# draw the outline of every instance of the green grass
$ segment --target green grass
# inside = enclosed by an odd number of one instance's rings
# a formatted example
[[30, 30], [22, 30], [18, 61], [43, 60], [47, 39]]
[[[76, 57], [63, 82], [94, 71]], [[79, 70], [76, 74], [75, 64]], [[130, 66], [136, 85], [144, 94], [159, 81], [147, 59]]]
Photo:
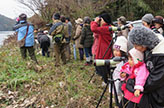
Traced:
[[[0, 84], [7, 87], [7, 90], [16, 91], [19, 93], [19, 94], [16, 100], [17, 101], [22, 98], [26, 98], [36, 96], [38, 101], [33, 105], [37, 108], [36, 106], [38, 105], [42, 105], [41, 99], [44, 99], [46, 107], [47, 106], [55, 105], [54, 106], [54, 108], [66, 108], [64, 107], [71, 108], [95, 108], [98, 100], [104, 88], [100, 86], [102, 82], [100, 77], [96, 75], [94, 76], [92, 81], [89, 84], [88, 81], [90, 77], [94, 72], [94, 66], [84, 66], [85, 61], [73, 60], [66, 64], [56, 68], [54, 65], [54, 58], [52, 57], [48, 58], [40, 56], [42, 55], [37, 55], [37, 58], [39, 62], [39, 65], [44, 67], [40, 72], [36, 71], [34, 67], [34, 64], [30, 63], [33, 65], [28, 66], [29, 58], [26, 60], [22, 60], [20, 56], [19, 48], [13, 45], [9, 45], [11, 46], [5, 46], [0, 49], [0, 63], [1, 61], [0, 68], [1, 72], [0, 73]], [[109, 99], [107, 98], [109, 95], [108, 91], [107, 91], [104, 97], [100, 106], [100, 108], [107, 108], [109, 103]], [[6, 101], [1, 102], [0, 100], [0, 107], [2, 103], [3, 104], [9, 105], [7, 104], [12, 102]], [[62, 88], [60, 85], [61, 81], [63, 84]]]

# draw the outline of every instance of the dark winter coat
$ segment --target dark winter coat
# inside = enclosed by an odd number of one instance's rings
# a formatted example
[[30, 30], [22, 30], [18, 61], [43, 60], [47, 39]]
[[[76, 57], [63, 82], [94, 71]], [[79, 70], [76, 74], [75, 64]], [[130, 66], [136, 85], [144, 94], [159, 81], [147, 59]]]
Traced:
[[37, 39], [40, 44], [40, 48], [42, 48], [47, 51], [49, 46], [50, 46], [50, 39], [46, 34], [42, 33], [38, 33]]
[[[141, 107], [139, 108], [163, 108], [162, 106], [164, 106], [164, 47], [163, 49], [164, 44], [164, 40], [160, 40], [162, 41], [151, 51], [146, 51], [145, 54], [145, 60], [144, 60], [150, 73], [147, 79], [146, 83], [144, 87], [144, 94], [142, 98], [141, 99], [140, 103]], [[159, 106], [160, 104], [161, 106]]]
[[82, 30], [82, 35], [80, 43], [81, 44], [85, 47], [92, 47], [93, 43], [93, 33], [90, 28], [90, 26], [88, 23], [86, 26], [85, 24]]

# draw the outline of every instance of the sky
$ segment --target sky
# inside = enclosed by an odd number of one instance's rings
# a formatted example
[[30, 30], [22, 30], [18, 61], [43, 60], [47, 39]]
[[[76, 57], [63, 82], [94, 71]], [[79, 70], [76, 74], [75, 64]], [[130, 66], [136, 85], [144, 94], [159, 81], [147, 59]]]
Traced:
[[10, 18], [14, 19], [20, 15], [22, 13], [26, 13], [28, 17], [29, 16], [32, 16], [33, 12], [31, 11], [26, 7], [21, 4], [16, 0], [1, 0], [0, 7], [0, 14]]

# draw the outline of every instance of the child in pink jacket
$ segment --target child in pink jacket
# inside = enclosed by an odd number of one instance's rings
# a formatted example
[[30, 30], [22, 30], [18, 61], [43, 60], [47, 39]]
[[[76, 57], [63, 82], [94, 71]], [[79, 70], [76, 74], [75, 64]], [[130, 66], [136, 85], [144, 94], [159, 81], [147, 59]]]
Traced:
[[144, 87], [143, 87], [149, 74], [148, 69], [147, 71], [146, 66], [144, 62], [143, 61], [143, 53], [142, 53], [134, 48], [129, 51], [128, 62], [123, 65], [121, 71], [120, 76], [122, 81], [124, 81], [121, 88], [124, 94], [124, 96], [120, 104], [120, 108], [134, 108], [136, 105], [136, 108], [138, 108], [137, 105], [140, 101], [141, 97], [142, 97], [143, 93]]

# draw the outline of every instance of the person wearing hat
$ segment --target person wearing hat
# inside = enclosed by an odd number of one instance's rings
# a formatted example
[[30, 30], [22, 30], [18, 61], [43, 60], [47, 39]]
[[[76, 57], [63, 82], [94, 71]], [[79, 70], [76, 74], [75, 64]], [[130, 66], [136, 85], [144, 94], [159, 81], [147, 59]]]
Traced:
[[139, 104], [141, 106], [138, 108], [163, 108], [164, 106], [164, 67], [164, 47], [163, 49], [164, 44], [164, 40], [160, 40], [155, 34], [153, 31], [143, 26], [137, 26], [139, 27], [134, 27], [129, 33], [129, 39], [136, 49], [144, 53], [144, 61], [146, 65], [149, 72], [149, 75], [146, 81], [144, 88], [144, 93]]
[[95, 18], [95, 21], [92, 21], [91, 24], [91, 29], [93, 33], [97, 33], [99, 36], [99, 43], [96, 56], [96, 59], [109, 59], [112, 57], [111, 49], [110, 48], [104, 58], [103, 57], [104, 54], [106, 50], [112, 39], [112, 35], [113, 33], [109, 31], [109, 27], [111, 27], [111, 23], [112, 23], [110, 15], [106, 13], [105, 13], [103, 14], [102, 14], [98, 17]]
[[[126, 24], [126, 18], [124, 16], [120, 16], [122, 17], [117, 18], [118, 24], [119, 27], [127, 25]], [[129, 29], [127, 28], [125, 29], [117, 32], [119, 33], [117, 34], [118, 36], [122, 36], [122, 35], [126, 37], [127, 39]]]
[[[123, 96], [124, 95], [120, 103], [120, 104], [119, 108], [140, 108], [138, 105], [143, 95], [144, 94], [140, 92], [143, 92], [145, 83], [147, 78], [149, 74], [149, 72], [146, 67], [146, 65], [143, 61], [144, 56], [142, 52], [139, 51], [134, 48], [133, 48], [129, 51], [128, 58], [128, 62], [125, 63], [121, 68], [120, 73], [120, 77], [121, 81], [123, 81], [121, 88], [123, 92]], [[134, 84], [134, 86], [131, 86], [131, 84]]]
[[152, 29], [152, 26], [154, 17], [151, 13], [147, 13], [149, 14], [146, 14], [143, 16], [141, 20], [142, 20], [143, 27], [144, 26], [148, 28]]
[[153, 23], [157, 31], [157, 33], [159, 33], [163, 35], [164, 35], [164, 30], [163, 32], [164, 27], [163, 18], [162, 16], [155, 16], [154, 20], [153, 18]]
[[[121, 61], [119, 61], [121, 62], [117, 64], [116, 67], [113, 72], [113, 79], [117, 81], [113, 82], [115, 83], [116, 91], [118, 96], [119, 102], [121, 101], [122, 97], [122, 92], [120, 88], [121, 86], [121, 82], [118, 80], [116, 80], [120, 78], [120, 71], [122, 66], [124, 65], [128, 58], [127, 55], [127, 44], [128, 42], [126, 38], [124, 37], [126, 36], [120, 36], [118, 37], [117, 38], [117, 39], [113, 46], [113, 56], [116, 57], [124, 57], [125, 59]], [[109, 92], [111, 88], [110, 88], [111, 86], [109, 85]], [[114, 93], [113, 94], [114, 96]]]
[[26, 59], [27, 57], [27, 51], [29, 52], [29, 56], [30, 56], [32, 60], [38, 64], [35, 54], [34, 43], [34, 26], [31, 24], [27, 22], [27, 15], [23, 13], [19, 15], [19, 21], [17, 25], [15, 25], [13, 29], [17, 32], [17, 37], [18, 41], [22, 40], [25, 36], [26, 32], [27, 34], [27, 35], [25, 39], [25, 45], [21, 47], [20, 48], [21, 55], [23, 59]]
[[[109, 27], [111, 27], [111, 23], [112, 23], [110, 15], [108, 13], [104, 13], [100, 15], [101, 16], [95, 18], [95, 20], [91, 22], [91, 31], [94, 33], [98, 34], [99, 37], [97, 49], [95, 59], [110, 59], [112, 56], [112, 51], [111, 48], [112, 50], [111, 46], [105, 55], [105, 53], [107, 49], [111, 42], [112, 38], [113, 31], [109, 31]], [[107, 74], [109, 70], [108, 66], [96, 66], [96, 73], [103, 77], [104, 82], [107, 82], [107, 76], [108, 76]]]
[[[55, 56], [56, 60], [55, 63], [55, 67], [61, 66], [60, 65], [60, 56], [64, 65], [65, 63], [66, 65], [66, 56], [65, 54], [66, 42], [64, 38], [66, 36], [68, 36], [68, 30], [67, 26], [66, 26], [61, 22], [60, 18], [60, 14], [58, 13], [54, 13], [52, 18], [53, 22], [53, 26], [50, 28], [49, 35], [51, 35], [53, 37], [54, 47]], [[59, 36], [61, 37], [56, 37]]]
[[83, 25], [83, 19], [79, 18], [76, 20], [75, 19], [76, 27], [75, 36], [73, 38], [74, 42], [75, 40], [75, 45], [78, 50], [79, 50], [79, 54], [80, 60], [83, 60], [84, 58], [84, 54], [83, 45], [80, 44], [81, 36], [82, 32], [81, 34]]
[[90, 24], [91, 20], [87, 15], [85, 18], [84, 16], [84, 19], [82, 31], [82, 36], [81, 37], [80, 44], [82, 44], [84, 48], [85, 52], [86, 60], [85, 66], [86, 64], [86, 66], [92, 64], [93, 60], [92, 59], [92, 52], [93, 38], [93, 33], [90, 28]]

